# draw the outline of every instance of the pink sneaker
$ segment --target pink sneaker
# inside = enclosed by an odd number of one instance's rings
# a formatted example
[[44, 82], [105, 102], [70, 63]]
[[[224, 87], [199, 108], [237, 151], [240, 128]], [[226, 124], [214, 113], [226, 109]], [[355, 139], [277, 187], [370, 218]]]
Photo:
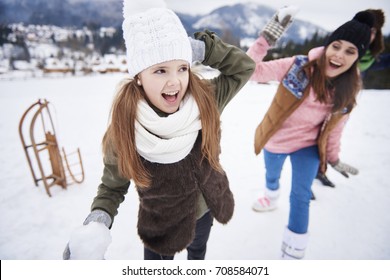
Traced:
[[255, 201], [252, 207], [253, 210], [258, 212], [262, 212], [271, 211], [277, 208], [277, 199], [270, 199], [267, 197], [261, 197]]

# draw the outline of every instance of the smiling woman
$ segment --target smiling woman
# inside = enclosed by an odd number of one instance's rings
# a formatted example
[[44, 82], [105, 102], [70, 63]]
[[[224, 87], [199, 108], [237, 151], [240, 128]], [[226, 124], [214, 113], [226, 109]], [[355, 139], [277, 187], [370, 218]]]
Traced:
[[328, 59], [328, 63], [326, 64], [325, 71], [326, 76], [330, 78], [334, 78], [348, 70], [357, 60], [358, 56], [358, 52], [357, 47], [353, 44], [347, 41], [342, 40], [338, 40], [331, 43], [327, 49], [325, 54]]
[[354, 19], [343, 24], [330, 35], [324, 46], [311, 50], [307, 56], [299, 56], [264, 62], [262, 61], [268, 50], [279, 37], [293, 15], [285, 7], [282, 12], [277, 13], [263, 29], [261, 35], [249, 49], [248, 53], [258, 64], [251, 80], [264, 83], [273, 80], [280, 82], [274, 99], [263, 120], [257, 128], [255, 135], [255, 151], [258, 155], [263, 148], [266, 171], [266, 188], [265, 195], [254, 201], [253, 210], [260, 212], [276, 209], [280, 191], [279, 182], [285, 159], [290, 156], [292, 167], [292, 177], [289, 220], [284, 232], [281, 256], [286, 259], [302, 259], [308, 243], [309, 213], [310, 200], [312, 196], [311, 187], [319, 169], [325, 173], [328, 163], [343, 175], [357, 174], [359, 170], [339, 161], [340, 140], [344, 125], [356, 103], [356, 97], [360, 89], [360, 78], [357, 66], [358, 59], [364, 54], [369, 45], [373, 17], [367, 12], [358, 19]]

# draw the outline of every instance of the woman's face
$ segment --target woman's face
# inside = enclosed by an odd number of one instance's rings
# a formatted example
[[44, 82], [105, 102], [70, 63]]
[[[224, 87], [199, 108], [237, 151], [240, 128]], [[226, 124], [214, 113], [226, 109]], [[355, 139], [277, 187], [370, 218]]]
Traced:
[[334, 78], [348, 70], [354, 63], [358, 58], [358, 51], [357, 47], [353, 44], [347, 41], [343, 40], [336, 40], [331, 43], [327, 48], [325, 53], [326, 61], [326, 76], [330, 78]]
[[187, 90], [189, 81], [189, 63], [183, 60], [173, 60], [171, 61], [165, 62], [154, 65], [142, 71], [138, 76], [139, 79], [149, 101], [160, 110], [168, 114], [176, 112], [178, 110], [180, 103], [184, 96]]

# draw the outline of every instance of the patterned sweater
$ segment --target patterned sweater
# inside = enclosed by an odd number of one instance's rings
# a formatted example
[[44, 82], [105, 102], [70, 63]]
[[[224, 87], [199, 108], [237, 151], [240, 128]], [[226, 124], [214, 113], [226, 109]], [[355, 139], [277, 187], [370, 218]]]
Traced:
[[[265, 145], [265, 147], [268, 151], [276, 153], [290, 153], [309, 146], [316, 145], [321, 128], [325, 120], [330, 117], [332, 105], [321, 103], [316, 100], [315, 93], [310, 86], [309, 96], [305, 98], [298, 108], [284, 121], [280, 128], [276, 131]], [[296, 57], [285, 58], [264, 62], [262, 61], [267, 53], [269, 46], [263, 37], [259, 37], [251, 47], [247, 53], [256, 63], [256, 69], [250, 80], [262, 83], [266, 83], [272, 81], [277, 81], [281, 82], [295, 61]], [[332, 130], [327, 139], [326, 152], [327, 161], [334, 162], [338, 160], [340, 148], [340, 140], [343, 128], [348, 117], [346, 114]], [[321, 48], [316, 48], [309, 52], [308, 59], [313, 60], [320, 56], [324, 50]]]

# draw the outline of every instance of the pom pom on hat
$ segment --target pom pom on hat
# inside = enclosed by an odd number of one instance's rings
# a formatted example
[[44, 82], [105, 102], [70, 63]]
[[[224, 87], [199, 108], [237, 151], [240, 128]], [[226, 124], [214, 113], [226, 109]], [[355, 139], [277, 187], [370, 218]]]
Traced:
[[336, 29], [328, 38], [326, 42], [325, 46], [327, 46], [334, 41], [339, 40], [344, 40], [349, 42], [355, 45], [358, 50], [359, 58], [363, 56], [368, 49], [370, 41], [371, 32], [371, 28], [374, 23], [374, 18], [372, 14], [366, 11], [358, 13], [352, 20], [345, 23]]
[[192, 48], [186, 31], [177, 15], [171, 10], [166, 8], [166, 3], [162, 0], [124, 0], [123, 12], [124, 20], [122, 26], [125, 41], [128, 71], [132, 78], [144, 70], [156, 64], [173, 60], [184, 60], [191, 64], [192, 60]]
[[360, 11], [362, 12], [358, 12], [353, 18], [353, 20], [355, 20], [368, 25], [370, 28], [374, 26], [375, 17], [374, 19], [374, 17], [370, 12], [366, 11]]

